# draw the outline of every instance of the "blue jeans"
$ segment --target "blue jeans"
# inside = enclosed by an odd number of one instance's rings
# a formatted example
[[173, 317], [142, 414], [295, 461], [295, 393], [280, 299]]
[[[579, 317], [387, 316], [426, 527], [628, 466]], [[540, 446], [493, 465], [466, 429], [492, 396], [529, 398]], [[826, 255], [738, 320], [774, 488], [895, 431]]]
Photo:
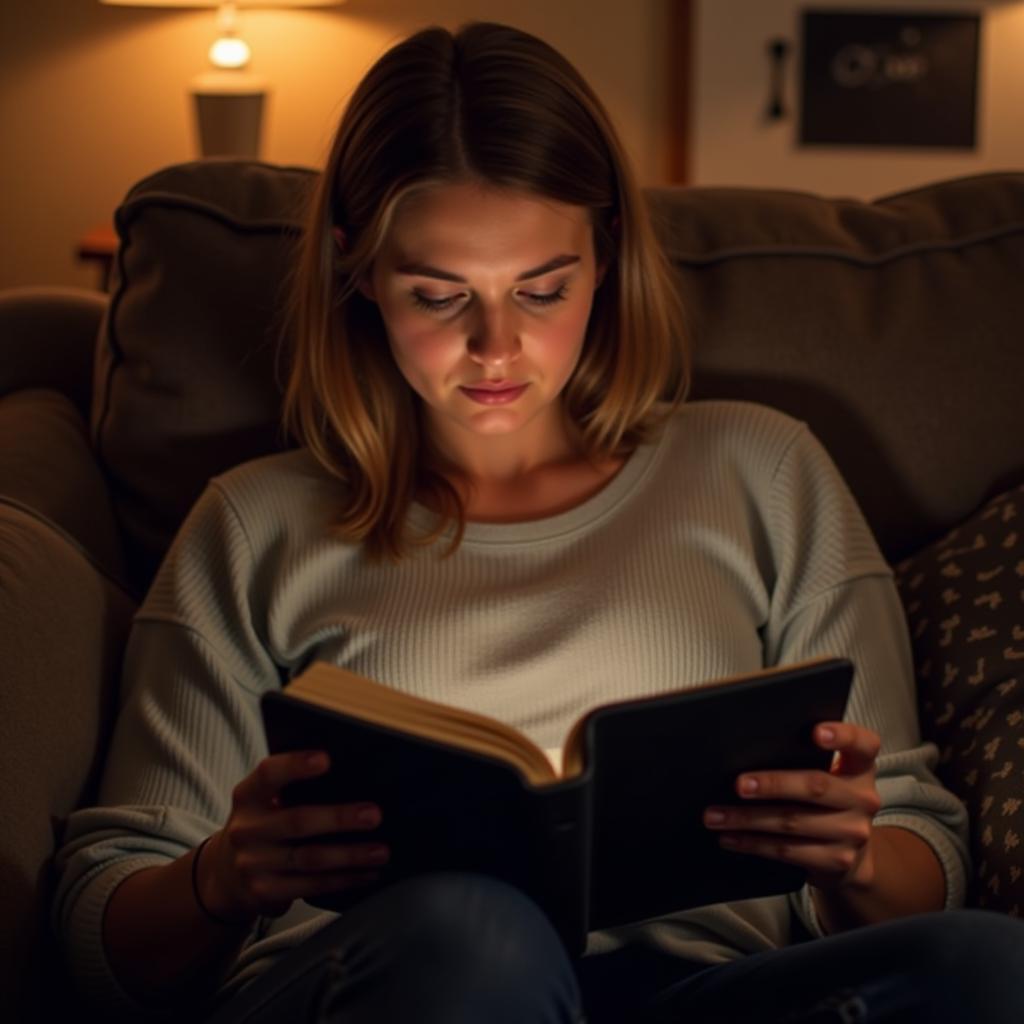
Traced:
[[399, 882], [370, 896], [298, 948], [206, 1018], [208, 1024], [255, 1024], [321, 1022], [335, 1024], [556, 1024], [704, 1024], [708, 1022], [926, 1022], [934, 1024], [1018, 1024], [1024, 1020], [1024, 923], [999, 913], [969, 910], [920, 915], [710, 966], [632, 946], [571, 962], [545, 916], [521, 892], [482, 876], [442, 873]]

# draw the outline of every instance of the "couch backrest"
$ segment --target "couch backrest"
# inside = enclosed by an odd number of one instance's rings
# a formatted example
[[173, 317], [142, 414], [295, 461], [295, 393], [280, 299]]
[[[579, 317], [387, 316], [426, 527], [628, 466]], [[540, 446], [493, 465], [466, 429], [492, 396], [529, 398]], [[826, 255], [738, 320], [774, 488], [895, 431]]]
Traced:
[[692, 320], [698, 366], [693, 397], [741, 397], [773, 405], [807, 421], [837, 461], [889, 558], [894, 561], [961, 521], [985, 499], [1024, 477], [1024, 173], [1005, 173], [947, 181], [869, 203], [772, 190], [716, 189], [658, 189], [651, 194], [663, 240], [676, 266]]
[[[952, 180], [871, 203], [763, 189], [650, 189], [648, 195], [688, 307], [695, 352], [694, 398], [731, 397], [765, 402], [806, 420], [835, 457], [890, 559], [907, 553], [957, 522], [992, 493], [1024, 477], [1024, 286], [1024, 172]], [[211, 475], [241, 461], [288, 446], [277, 424], [285, 370], [277, 358], [284, 327], [279, 313], [314, 171], [246, 161], [206, 160], [167, 168], [135, 185], [116, 214], [120, 244], [110, 305], [97, 350], [92, 422], [94, 442], [111, 482], [135, 586], [143, 592], [178, 526]]]

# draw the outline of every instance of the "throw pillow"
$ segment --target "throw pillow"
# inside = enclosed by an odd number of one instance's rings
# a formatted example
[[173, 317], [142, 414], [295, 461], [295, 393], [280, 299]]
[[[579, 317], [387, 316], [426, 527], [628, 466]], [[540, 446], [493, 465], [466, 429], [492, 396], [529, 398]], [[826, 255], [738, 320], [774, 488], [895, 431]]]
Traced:
[[1024, 485], [999, 495], [942, 539], [897, 565], [895, 578], [903, 600], [913, 645], [922, 733], [940, 749], [939, 778], [965, 802], [970, 816], [975, 891], [972, 898], [977, 905], [1020, 916], [1024, 905]]
[[174, 535], [210, 477], [244, 461], [289, 447], [278, 425], [286, 367], [279, 358], [287, 324], [283, 316], [296, 242], [301, 237], [303, 206], [317, 175], [310, 169], [281, 167], [243, 160], [205, 159], [165, 168], [134, 185], [115, 215], [120, 242], [110, 306], [97, 346], [92, 427], [97, 455], [107, 476], [123, 538], [130, 581], [139, 594], [145, 593]]

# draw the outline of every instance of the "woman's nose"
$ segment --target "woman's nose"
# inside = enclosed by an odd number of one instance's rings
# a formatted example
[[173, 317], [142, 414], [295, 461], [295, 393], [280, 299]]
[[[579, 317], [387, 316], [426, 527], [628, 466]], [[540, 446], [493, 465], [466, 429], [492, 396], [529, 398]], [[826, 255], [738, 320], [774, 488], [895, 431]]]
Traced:
[[473, 324], [468, 344], [468, 350], [471, 357], [482, 365], [501, 365], [516, 360], [521, 349], [516, 318], [506, 310], [482, 311]]

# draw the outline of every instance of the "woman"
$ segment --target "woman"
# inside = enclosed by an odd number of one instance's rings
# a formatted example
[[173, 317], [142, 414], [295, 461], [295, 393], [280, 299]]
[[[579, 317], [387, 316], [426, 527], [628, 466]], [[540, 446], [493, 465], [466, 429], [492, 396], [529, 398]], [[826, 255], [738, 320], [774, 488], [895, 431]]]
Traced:
[[[97, 806], [69, 819], [54, 915], [81, 986], [110, 1008], [210, 1015], [215, 1021], [542, 1021], [920, 1019], [1017, 1020], [1020, 996], [993, 997], [997, 972], [1014, 970], [1014, 921], [983, 913], [922, 914], [962, 903], [965, 876], [964, 809], [930, 774], [935, 752], [917, 736], [906, 631], [889, 572], [837, 471], [803, 425], [757, 404], [682, 402], [689, 382], [678, 297], [622, 150], [600, 103], [568, 62], [537, 39], [503, 26], [473, 24], [456, 33], [429, 28], [391, 50], [369, 72], [346, 109], [312, 208], [294, 289], [296, 329], [284, 420], [302, 448], [245, 464], [215, 478], [190, 513], [137, 617], [125, 659], [123, 703]], [[367, 881], [391, 853], [373, 837], [381, 815], [369, 791], [363, 804], [283, 809], [281, 787], [326, 770], [322, 752], [267, 757], [258, 698], [315, 659], [333, 660], [389, 684], [506, 719], [547, 748], [559, 747], [566, 729], [589, 705], [822, 655], [845, 654], [858, 666], [847, 722], [819, 724], [817, 742], [837, 755], [832, 773], [763, 771], [738, 780], [735, 804], [708, 810], [705, 824], [736, 850], [802, 865], [809, 882], [799, 894], [702, 908], [591, 936], [586, 956], [572, 964], [542, 913], [517, 891], [494, 880], [445, 872], [374, 891], [339, 918], [303, 900]], [[348, 842], [312, 842], [345, 831]]]

